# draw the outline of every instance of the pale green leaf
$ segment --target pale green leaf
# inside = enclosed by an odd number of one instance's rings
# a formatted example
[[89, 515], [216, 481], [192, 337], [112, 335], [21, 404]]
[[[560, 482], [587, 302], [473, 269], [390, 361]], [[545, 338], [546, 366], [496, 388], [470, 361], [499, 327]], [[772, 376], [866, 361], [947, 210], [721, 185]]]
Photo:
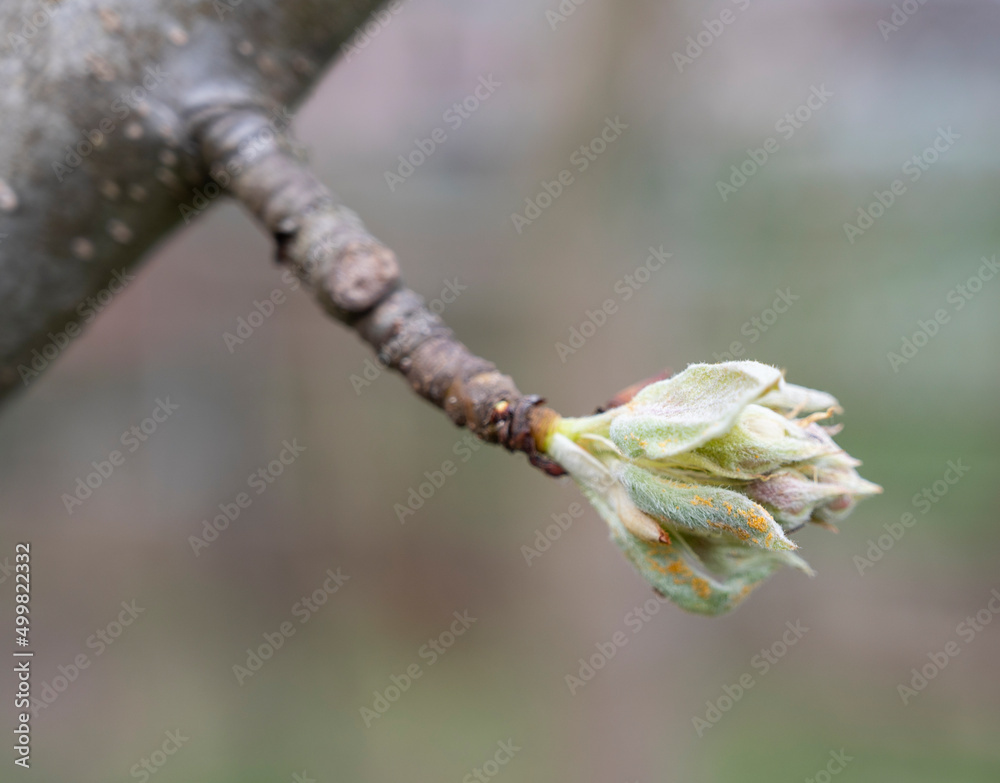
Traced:
[[735, 423], [740, 413], [745, 407], [776, 387], [781, 379], [780, 371], [767, 365], [749, 361], [691, 365], [683, 373], [643, 388], [613, 419], [610, 426], [610, 438], [625, 455], [632, 458], [660, 459], [691, 450], [728, 431]]

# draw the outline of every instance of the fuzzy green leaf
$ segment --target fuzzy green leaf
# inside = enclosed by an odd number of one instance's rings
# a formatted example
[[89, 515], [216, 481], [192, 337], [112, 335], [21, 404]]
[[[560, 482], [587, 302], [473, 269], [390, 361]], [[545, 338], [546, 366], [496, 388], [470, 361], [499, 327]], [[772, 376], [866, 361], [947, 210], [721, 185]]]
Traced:
[[792, 553], [752, 550], [751, 556], [735, 554], [735, 559], [729, 557], [730, 552], [740, 547], [722, 547], [715, 551], [719, 544], [702, 542], [702, 551], [711, 555], [712, 560], [721, 563], [724, 570], [713, 574], [683, 535], [673, 533], [669, 544], [645, 541], [628, 535], [621, 527], [611, 522], [612, 537], [642, 576], [657, 591], [687, 611], [708, 615], [718, 615], [734, 609], [755, 587], [792, 558], [807, 569], [804, 563]]
[[716, 364], [695, 364], [672, 378], [652, 384], [641, 391], [615, 416], [610, 426], [610, 438], [626, 457], [656, 460], [691, 450], [728, 431], [746, 406], [778, 386], [781, 379], [780, 371], [767, 365], [747, 361]]
[[627, 463], [621, 463], [614, 468], [614, 473], [638, 508], [658, 521], [668, 530], [679, 529], [703, 536], [726, 537], [731, 541], [770, 550], [792, 550], [797, 546], [787, 538], [782, 529], [762, 506], [738, 492], [715, 486], [689, 484], [671, 480]]

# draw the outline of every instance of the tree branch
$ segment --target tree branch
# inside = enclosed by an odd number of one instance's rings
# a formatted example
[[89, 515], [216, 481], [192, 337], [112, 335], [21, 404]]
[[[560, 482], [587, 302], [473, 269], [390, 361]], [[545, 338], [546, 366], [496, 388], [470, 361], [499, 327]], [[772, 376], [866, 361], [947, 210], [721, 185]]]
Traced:
[[355, 213], [337, 204], [330, 191], [296, 158], [286, 136], [271, 129], [265, 111], [246, 104], [214, 108], [191, 118], [191, 135], [199, 144], [212, 177], [247, 208], [276, 239], [278, 262], [291, 266], [330, 316], [352, 327], [375, 349], [383, 363], [403, 374], [415, 392], [443, 410], [456, 425], [467, 427], [482, 440], [526, 453], [533, 464], [553, 476], [564, 471], [538, 449], [556, 413], [543, 405], [541, 397], [521, 394], [510, 377], [499, 372], [494, 364], [473, 354], [415, 292], [402, 285], [395, 254], [368, 233]]
[[[0, 52], [0, 112], [6, 119], [0, 152], [0, 394], [29, 385], [80, 332], [79, 306], [132, 266], [156, 240], [190, 214], [193, 195], [217, 183], [245, 205], [276, 239], [279, 261], [295, 269], [330, 315], [355, 328], [387, 364], [402, 373], [415, 391], [484, 440], [526, 453], [537, 466], [557, 475], [561, 469], [538, 453], [536, 440], [555, 415], [536, 396], [526, 396], [491, 363], [472, 354], [416, 294], [401, 285], [396, 257], [298, 161], [273, 112], [293, 106], [379, 0], [236, 0], [110, 0], [98, 5], [47, 3], [41, 13], [37, 0], [12, 0], [0, 10], [0, 29], [13, 31]], [[118, 105], [116, 98], [143, 93]]]

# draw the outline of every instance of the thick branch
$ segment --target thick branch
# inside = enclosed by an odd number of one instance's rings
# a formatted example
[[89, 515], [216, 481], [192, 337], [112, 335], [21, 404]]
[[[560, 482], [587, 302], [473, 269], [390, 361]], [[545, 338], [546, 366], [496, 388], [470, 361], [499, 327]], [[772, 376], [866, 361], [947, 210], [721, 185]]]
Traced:
[[521, 394], [510, 377], [499, 372], [494, 364], [473, 354], [415, 292], [403, 286], [394, 253], [369, 234], [355, 213], [337, 204], [333, 196], [293, 154], [287, 140], [269, 128], [267, 114], [249, 105], [214, 109], [191, 118], [193, 137], [198, 140], [212, 176], [246, 207], [276, 237], [278, 262], [292, 266], [331, 316], [351, 326], [376, 350], [384, 363], [404, 374], [414, 391], [444, 411], [457, 426], [466, 426], [481, 439], [527, 454], [533, 464], [553, 475], [562, 475], [562, 469], [539, 452], [539, 443], [555, 413], [543, 405], [541, 397]]
[[190, 207], [207, 182], [200, 155], [187, 134], [184, 119], [201, 107], [253, 101], [283, 112], [292, 111], [338, 51], [381, 0], [3, 0], [0, 4], [0, 276], [0, 395], [30, 385], [86, 325], [79, 308], [130, 267], [165, 233], [200, 210]]

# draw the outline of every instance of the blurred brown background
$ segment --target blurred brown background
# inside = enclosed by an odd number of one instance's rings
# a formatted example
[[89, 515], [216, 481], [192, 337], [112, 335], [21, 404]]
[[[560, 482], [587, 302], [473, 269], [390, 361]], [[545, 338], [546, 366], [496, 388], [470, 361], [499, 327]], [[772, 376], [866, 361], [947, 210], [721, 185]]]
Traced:
[[[35, 694], [83, 653], [89, 665], [34, 720], [33, 779], [91, 781], [145, 779], [139, 765], [176, 729], [188, 740], [156, 770], [154, 781], [461, 781], [493, 757], [501, 740], [520, 747], [507, 764], [485, 768], [504, 781], [795, 781], [817, 776], [841, 749], [849, 758], [840, 781], [996, 781], [1000, 772], [1000, 620], [968, 637], [967, 615], [987, 617], [997, 574], [999, 278], [967, 297], [956, 291], [998, 250], [998, 7], [986, 2], [911, 4], [892, 31], [890, 2], [584, 2], [560, 21], [554, 2], [474, 3], [410, 0], [355, 53], [330, 72], [293, 122], [320, 174], [400, 257], [410, 286], [433, 300], [451, 283], [466, 287], [443, 313], [464, 341], [567, 414], [586, 414], [620, 388], [663, 367], [717, 359], [739, 341], [747, 356], [787, 368], [790, 381], [832, 391], [847, 409], [840, 441], [886, 493], [863, 504], [836, 535], [812, 528], [797, 536], [818, 577], [781, 572], [732, 615], [707, 620], [666, 605], [637, 631], [628, 613], [652, 597], [589, 508], [529, 567], [520, 549], [581, 497], [570, 483], [552, 481], [499, 449], [464, 450], [461, 432], [387, 373], [360, 388], [369, 352], [352, 333], [331, 322], [273, 266], [270, 242], [231, 204], [171, 237], [79, 341], [0, 416], [0, 564], [19, 540], [32, 542]], [[70, 515], [61, 499], [166, 397], [179, 407]], [[244, 490], [253, 502], [197, 557], [188, 538]], [[555, 346], [609, 297], [621, 306], [576, 353], [561, 361]], [[629, 642], [575, 695], [564, 679], [620, 629]], [[402, 526], [393, 507], [450, 458], [459, 468]], [[897, 688], [952, 640], [961, 651], [905, 706]], [[242, 685], [232, 669], [288, 620], [296, 632]], [[277, 287], [287, 295], [247, 340], [229, 352], [223, 338]], [[566, 168], [574, 181], [520, 233], [511, 219]], [[851, 243], [843, 228], [899, 178], [907, 190]], [[246, 480], [295, 439], [306, 449], [258, 496]], [[717, 187], [771, 136], [779, 149], [724, 201]], [[950, 319], [895, 372], [888, 357], [941, 308]], [[918, 521], [861, 575], [857, 559], [908, 510]], [[362, 712], [414, 663], [422, 675], [369, 727]], [[305, 624], [294, 606], [339, 568], [349, 579]], [[673, 258], [627, 298], [615, 287], [661, 244]], [[693, 725], [747, 672], [755, 684], [701, 736]], [[446, 138], [402, 184], [385, 180], [438, 127]], [[765, 674], [756, 657], [796, 621], [809, 629]], [[951, 127], [955, 139], [914, 182], [902, 167]], [[581, 170], [575, 152], [617, 118], [628, 126]], [[455, 611], [477, 618], [442, 656], [423, 646], [450, 628]], [[122, 600], [145, 610], [108, 646], [91, 636], [119, 618]], [[466, 117], [448, 110], [489, 77], [500, 84]], [[831, 93], [790, 135], [776, 127], [811, 96]], [[13, 629], [13, 579], [0, 572], [0, 628]], [[766, 314], [780, 289], [799, 298], [775, 320]], [[675, 61], [699, 32], [712, 40], [691, 62]], [[970, 469], [937, 498], [949, 459]], [[936, 500], [925, 512], [913, 499], [926, 488]], [[6, 666], [0, 688], [11, 695], [15, 678]]]

